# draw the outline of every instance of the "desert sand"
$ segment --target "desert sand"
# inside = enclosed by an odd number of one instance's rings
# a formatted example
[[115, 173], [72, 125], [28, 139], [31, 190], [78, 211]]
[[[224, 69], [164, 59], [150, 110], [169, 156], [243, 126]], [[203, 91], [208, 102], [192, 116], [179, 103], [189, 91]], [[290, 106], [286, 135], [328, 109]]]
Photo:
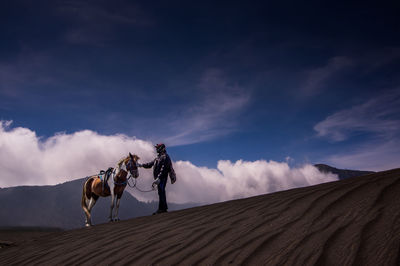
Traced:
[[[166, 265], [178, 264], [185, 265], [221, 265], [225, 264], [262, 265], [400, 265], [400, 168], [340, 181], [253, 197], [151, 216], [142, 217], [124, 221], [97, 225], [93, 227], [61, 232], [55, 232], [30, 238], [0, 249], [0, 265], [25, 264], [56, 265], [149, 265], [153, 264]], [[82, 212], [82, 225], [84, 220]]]

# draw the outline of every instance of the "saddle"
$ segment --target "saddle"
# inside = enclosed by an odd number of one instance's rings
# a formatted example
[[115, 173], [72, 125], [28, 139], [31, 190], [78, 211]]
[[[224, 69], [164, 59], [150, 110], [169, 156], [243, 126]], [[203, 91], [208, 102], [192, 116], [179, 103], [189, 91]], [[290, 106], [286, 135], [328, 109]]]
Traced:
[[109, 167], [106, 171], [102, 170], [101, 169], [98, 175], [98, 179], [99, 177], [101, 181], [103, 186], [103, 190], [104, 192], [104, 188], [109, 188], [108, 184], [108, 180], [112, 173], [114, 169], [115, 168]]

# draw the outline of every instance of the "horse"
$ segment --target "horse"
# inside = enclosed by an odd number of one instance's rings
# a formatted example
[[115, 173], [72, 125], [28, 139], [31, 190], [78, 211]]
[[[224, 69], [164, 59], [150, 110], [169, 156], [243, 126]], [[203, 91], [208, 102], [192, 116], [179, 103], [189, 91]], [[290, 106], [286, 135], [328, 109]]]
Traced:
[[[139, 174], [138, 169], [137, 162], [140, 158], [136, 155], [129, 154], [127, 157], [122, 158], [117, 164], [115, 168], [109, 168], [104, 174], [104, 181], [97, 175], [90, 176], [85, 182], [83, 186], [81, 205], [86, 217], [85, 224], [87, 226], [92, 226], [91, 217], [91, 211], [99, 197], [106, 197], [111, 196], [111, 202], [109, 220], [110, 222], [115, 221], [119, 221], [118, 215], [118, 211], [121, 197], [128, 181], [128, 171], [133, 178], [138, 178]], [[115, 207], [115, 212], [113, 213], [114, 205]]]

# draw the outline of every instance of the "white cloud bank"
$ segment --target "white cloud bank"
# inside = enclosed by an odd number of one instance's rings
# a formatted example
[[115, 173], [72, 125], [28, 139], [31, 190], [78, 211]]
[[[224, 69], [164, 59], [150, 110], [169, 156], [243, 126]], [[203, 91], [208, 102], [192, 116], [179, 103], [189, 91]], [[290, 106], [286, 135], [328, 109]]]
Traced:
[[181, 200], [197, 202], [216, 202], [258, 195], [293, 188], [318, 184], [337, 180], [337, 176], [332, 174], [324, 174], [318, 171], [318, 169], [309, 164], [299, 168], [290, 168], [286, 162], [280, 162], [260, 160], [252, 162], [244, 161], [240, 160], [235, 162], [220, 160], [216, 169], [212, 169], [205, 167], [197, 167], [189, 162], [181, 161], [176, 162], [174, 166], [178, 177], [178, 182], [171, 187], [169, 193], [169, 198], [175, 202], [185, 202]]
[[[105, 136], [89, 130], [80, 131], [71, 134], [59, 133], [47, 139], [40, 139], [33, 130], [21, 127], [15, 128], [10, 128], [11, 122], [0, 121], [0, 187], [28, 185], [51, 185], [87, 176], [113, 165], [122, 157], [130, 152], [138, 154], [144, 163], [155, 157], [154, 149], [151, 143], [121, 134], [117, 135]], [[174, 166], [178, 179], [176, 184], [167, 186], [168, 200], [172, 202], [182, 203], [187, 202], [198, 202], [209, 203], [250, 196], [337, 180], [337, 175], [323, 174], [310, 164], [299, 168], [290, 168], [287, 162], [278, 162], [261, 160], [250, 162], [240, 160], [234, 163], [227, 161], [219, 161], [217, 169], [212, 169], [205, 167], [198, 167], [187, 161], [174, 162]], [[141, 169], [138, 184], [142, 189], [148, 189], [152, 181], [152, 171], [147, 169]], [[130, 190], [138, 200], [157, 200], [157, 193], [142, 193], [135, 190]]]

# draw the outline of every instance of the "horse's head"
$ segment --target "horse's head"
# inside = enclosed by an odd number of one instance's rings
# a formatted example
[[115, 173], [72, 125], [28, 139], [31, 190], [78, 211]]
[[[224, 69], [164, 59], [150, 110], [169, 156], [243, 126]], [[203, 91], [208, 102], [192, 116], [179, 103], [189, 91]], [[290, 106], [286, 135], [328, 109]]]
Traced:
[[129, 155], [124, 162], [125, 162], [126, 168], [130, 173], [132, 177], [136, 178], [139, 177], [139, 173], [138, 169], [137, 162], [140, 158], [136, 154], [132, 155], [130, 152]]

